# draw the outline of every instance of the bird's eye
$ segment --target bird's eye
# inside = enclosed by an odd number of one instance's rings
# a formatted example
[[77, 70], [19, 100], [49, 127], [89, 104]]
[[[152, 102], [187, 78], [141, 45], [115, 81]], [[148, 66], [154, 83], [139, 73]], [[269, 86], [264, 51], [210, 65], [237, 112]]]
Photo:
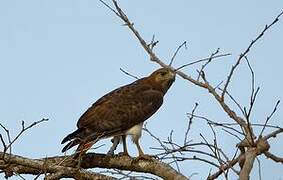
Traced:
[[162, 75], [160, 76], [164, 76], [168, 73], [164, 72], [159, 73]]

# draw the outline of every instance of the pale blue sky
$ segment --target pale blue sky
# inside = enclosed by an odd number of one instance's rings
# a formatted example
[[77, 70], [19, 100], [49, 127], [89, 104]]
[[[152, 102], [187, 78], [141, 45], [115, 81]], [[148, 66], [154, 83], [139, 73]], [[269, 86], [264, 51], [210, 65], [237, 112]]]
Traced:
[[[49, 122], [42, 124], [26, 133], [14, 146], [13, 153], [34, 158], [57, 155], [61, 155], [61, 141], [64, 136], [74, 130], [78, 118], [93, 102], [106, 93], [115, 88], [133, 81], [133, 79], [120, 72], [121, 67], [140, 77], [147, 75], [160, 66], [149, 61], [148, 57], [136, 40], [126, 27], [121, 26], [122, 22], [116, 17], [97, 0], [51, 0], [47, 1], [31, 0], [22, 1], [18, 0], [10, 1], [0, 0], [0, 80], [1, 84], [0, 95], [0, 122], [8, 127], [14, 136], [21, 127], [20, 123], [22, 119], [28, 123], [45, 118], [50, 118]], [[283, 10], [283, 0], [266, 1], [245, 0], [231, 1], [220, 0], [214, 1], [198, 1], [180, 0], [176, 1], [148, 0], [139, 1], [123, 0], [120, 4], [145, 39], [150, 41], [153, 33], [160, 42], [155, 50], [158, 56], [168, 62], [177, 47], [184, 41], [188, 41], [188, 50], [181, 50], [173, 65], [178, 66], [200, 58], [207, 57], [219, 47], [223, 53], [233, 53], [231, 56], [215, 62], [208, 68], [207, 77], [215, 85], [225, 79], [231, 66], [238, 56], [256, 36], [261, 31], [265, 24], [269, 23]], [[175, 140], [182, 144], [184, 132], [187, 124], [186, 112], [190, 112], [196, 102], [200, 103], [197, 113], [218, 121], [226, 121], [231, 122], [207, 92], [181, 79], [179, 77], [166, 96], [163, 107], [148, 122], [148, 128], [162, 139], [166, 139], [171, 129], [175, 129]], [[276, 100], [283, 99], [282, 86], [283, 22], [282, 18], [254, 47], [248, 56], [256, 74], [256, 84], [261, 87], [253, 117], [253, 122], [263, 122], [274, 106]], [[248, 105], [250, 86], [250, 75], [246, 65], [241, 65], [234, 78], [229, 89], [242, 104]], [[194, 161], [182, 164], [181, 167], [184, 174], [188, 175], [198, 172], [192, 179], [201, 179], [207, 176], [209, 169], [205, 164]], [[270, 177], [277, 179], [283, 178], [282, 165], [267, 161], [262, 157], [263, 179]], [[207, 131], [205, 122], [195, 119], [190, 137], [196, 141], [200, 139], [199, 133], [206, 134], [210, 139], [211, 132]], [[225, 151], [229, 151], [230, 147], [235, 145], [232, 137], [219, 130], [223, 134], [220, 143]], [[148, 153], [155, 153], [148, 148], [156, 145], [145, 132], [141, 140], [144, 151]], [[272, 142], [272, 150], [283, 157], [282, 149], [283, 137], [279, 136], [277, 140]], [[272, 120], [273, 124], [283, 126], [283, 111], [281, 107]], [[194, 76], [196, 67], [189, 67], [183, 70], [188, 74]], [[130, 144], [132, 156], [137, 152], [134, 146]], [[109, 144], [100, 150], [105, 152]], [[257, 168], [252, 171], [257, 174]], [[255, 175], [253, 179], [259, 179]]]

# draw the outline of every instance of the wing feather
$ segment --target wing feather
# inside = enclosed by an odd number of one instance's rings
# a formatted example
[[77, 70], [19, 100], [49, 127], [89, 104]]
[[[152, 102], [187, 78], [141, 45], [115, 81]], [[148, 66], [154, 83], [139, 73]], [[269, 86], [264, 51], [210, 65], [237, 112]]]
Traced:
[[157, 111], [162, 104], [164, 95], [161, 91], [155, 90], [148, 84], [139, 83], [137, 81], [131, 84], [117, 89], [107, 94], [101, 98], [90, 107], [80, 118], [77, 124], [78, 128], [86, 128], [90, 130], [99, 134], [102, 133], [106, 136], [111, 136], [114, 134], [120, 133], [127, 130], [133, 126], [142, 122], [147, 119]]

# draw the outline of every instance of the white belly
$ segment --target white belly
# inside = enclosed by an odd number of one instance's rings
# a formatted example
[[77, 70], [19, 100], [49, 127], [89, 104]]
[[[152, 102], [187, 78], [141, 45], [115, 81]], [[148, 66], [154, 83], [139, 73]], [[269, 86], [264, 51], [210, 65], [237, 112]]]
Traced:
[[[130, 135], [132, 139], [133, 142], [136, 143], [137, 143], [142, 134], [142, 131], [143, 123], [141, 123], [139, 124], [134, 126], [127, 130], [125, 134], [122, 135]], [[121, 136], [114, 136], [114, 138], [112, 140], [113, 144], [111, 148], [110, 149], [107, 154], [113, 155], [118, 145], [122, 140]]]
[[142, 132], [143, 122], [139, 124], [132, 127], [128, 130], [126, 131], [126, 135], [130, 135], [132, 136], [132, 140], [135, 142], [138, 141], [138, 140], [141, 136]]

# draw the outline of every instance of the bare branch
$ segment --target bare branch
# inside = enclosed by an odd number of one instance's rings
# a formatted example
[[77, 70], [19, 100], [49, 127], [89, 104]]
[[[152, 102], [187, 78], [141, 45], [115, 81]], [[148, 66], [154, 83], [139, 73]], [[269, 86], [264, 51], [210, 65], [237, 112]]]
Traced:
[[3, 151], [6, 152], [7, 148], [7, 146], [3, 138], [2, 134], [0, 134], [1, 144], [2, 142], [3, 147]]
[[217, 139], [216, 133], [214, 129], [210, 123], [209, 125], [210, 129], [212, 130], [213, 136], [214, 140], [213, 138], [214, 144], [213, 142], [214, 146], [214, 155], [218, 162], [219, 162], [220, 166], [222, 166], [223, 159], [222, 161], [219, 151]]
[[229, 161], [222, 166], [218, 171], [213, 174], [209, 175], [210, 176], [206, 179], [208, 180], [213, 180], [217, 178], [226, 170], [227, 170], [232, 167], [239, 161], [239, 157], [235, 158], [231, 161]]
[[264, 33], [274, 25], [279, 19], [281, 15], [282, 17], [283, 12], [283, 10], [274, 20], [273, 22], [268, 25], [265, 25], [264, 29], [261, 32], [257, 37], [253, 40], [252, 41], [244, 52], [240, 54], [239, 58], [238, 59], [234, 65], [232, 67], [230, 72], [228, 76], [225, 84], [224, 85], [223, 91], [221, 97], [222, 100], [224, 100], [224, 97], [227, 90], [227, 88], [230, 82], [234, 72], [240, 63], [243, 57], [245, 57], [253, 46], [259, 39], [263, 37]]
[[[133, 158], [126, 156], [118, 156], [120, 155], [110, 157], [104, 154], [89, 153], [82, 157], [81, 168], [88, 169], [97, 167], [102, 168], [114, 168], [122, 170], [128, 170], [132, 171], [150, 173], [158, 176], [162, 178], [167, 179], [179, 178], [182, 180], [188, 179], [166, 164], [154, 159], [150, 160], [137, 160]], [[70, 171], [66, 174], [72, 174], [78, 171], [77, 167], [77, 162], [70, 156], [58, 156], [40, 159], [30, 159], [15, 155], [10, 154], [5, 156], [5, 159], [9, 158], [11, 164], [10, 169], [21, 174], [26, 173], [38, 175], [39, 173], [43, 173], [45, 172], [49, 173], [53, 173], [61, 171]], [[0, 159], [0, 169], [6, 169], [5, 162], [4, 162]], [[4, 154], [0, 151], [0, 156]]]
[[218, 165], [212, 161], [206, 160], [208, 159], [198, 157], [194, 155], [193, 157], [180, 157], [176, 156], [175, 158], [177, 159], [170, 163], [174, 163], [176, 161], [185, 161], [190, 160], [201, 161], [216, 167], [219, 168], [219, 165]]
[[121, 18], [118, 12], [109, 5], [102, 0], [98, 0], [110, 10], [114, 13], [119, 17]]
[[222, 130], [231, 135], [235, 137], [240, 141], [242, 141], [242, 140], [239, 136], [234, 133], [231, 132], [226, 129], [222, 128]]
[[[219, 53], [220, 49], [219, 47], [216, 51], [211, 54], [209, 59], [206, 63], [202, 65], [201, 69], [198, 71], [201, 72], [203, 72], [205, 67], [211, 62], [213, 57]], [[200, 72], [198, 76], [197, 78], [198, 82], [200, 77], [201, 77], [201, 73]]]
[[195, 103], [195, 105], [193, 109], [189, 118], [189, 121], [186, 132], [185, 131], [184, 145], [188, 143], [187, 141], [189, 132], [192, 124], [192, 121], [194, 117], [194, 113], [197, 107], [198, 107], [198, 103]]
[[11, 147], [14, 142], [26, 131], [31, 128], [37, 125], [38, 124], [39, 124], [45, 121], [47, 121], [50, 119], [44, 119], [44, 118], [38, 121], [34, 122], [28, 126], [26, 127], [25, 128], [24, 121], [22, 121], [22, 129], [15, 138], [11, 141], [7, 147], [7, 149]]
[[[227, 90], [226, 93], [230, 98], [237, 106], [243, 115], [245, 116], [245, 112], [241, 105], [240, 104]], [[219, 88], [217, 89], [221, 90], [223, 93], [223, 89]]]
[[158, 142], [165, 152], [169, 151], [168, 150], [168, 149], [163, 143], [160, 139], [147, 129], [146, 125], [145, 123], [143, 130], [146, 132], [153, 138]]
[[126, 71], [121, 68], [120, 67], [120, 71], [121, 71], [125, 74], [131, 77], [136, 79], [137, 81], [139, 78], [137, 76], [133, 75], [130, 73]]
[[[118, 14], [118, 15], [115, 13], [118, 17], [124, 21], [126, 26], [130, 27], [129, 28], [134, 34], [139, 41], [142, 46], [146, 51], [149, 55], [151, 60], [159, 64], [163, 67], [166, 67], [171, 69], [175, 71], [178, 75], [187, 80], [200, 87], [207, 89], [216, 99], [220, 104], [225, 112], [233, 119], [239, 124], [242, 126], [246, 125], [245, 124], [244, 120], [236, 115], [236, 113], [227, 106], [222, 100], [220, 95], [218, 95], [214, 88], [210, 86], [208, 82], [204, 83], [200, 82], [181, 72], [175, 70], [171, 67], [162, 62], [155, 54], [147, 44], [144, 39], [140, 36], [139, 32], [135, 29], [133, 25], [125, 14], [118, 5], [116, 1], [114, 0], [112, 1]], [[248, 132], [247, 128], [245, 126], [246, 132]]]
[[116, 10], [113, 9], [115, 8], [111, 8], [108, 4], [101, 0], [100, 0], [105, 6], [113, 12], [123, 21], [124, 21], [125, 25], [129, 28], [139, 41], [141, 45], [144, 49], [149, 55], [150, 56], [150, 60], [156, 62], [162, 66], [171, 68], [170, 67], [161, 61], [155, 54], [152, 50], [150, 46], [148, 46], [146, 42], [141, 36], [139, 33], [134, 27], [133, 22], [132, 24], [126, 15], [119, 6], [116, 0], [112, 0], [112, 1], [114, 5]]
[[276, 104], [273, 110], [269, 116], [267, 118], [261, 131], [260, 135], [261, 137], [263, 133], [267, 123], [268, 123], [268, 122], [272, 117], [276, 111], [278, 106], [279, 106], [280, 102], [280, 101], [279, 99], [276, 103]]
[[185, 64], [177, 68], [176, 67], [176, 71], [177, 71], [184, 68], [185, 67], [196, 64], [201, 62], [205, 62], [210, 61], [214, 59], [217, 59], [223, 57], [232, 55], [229, 53], [224, 53], [226, 54], [222, 54], [216, 55], [212, 57], [210, 55], [210, 57], [197, 60], [193, 61], [193, 62]]
[[172, 66], [172, 64], [174, 60], [180, 49], [184, 46], [186, 50], [187, 48], [187, 42], [185, 41], [180, 45], [179, 46], [174, 53], [174, 55], [173, 55], [169, 64], [169, 66]]
[[155, 35], [153, 35], [152, 39], [149, 45], [148, 45], [153, 52], [153, 48], [159, 43], [159, 41], [155, 41]]
[[279, 134], [283, 132], [283, 129], [281, 128], [277, 130], [276, 130], [271, 133], [270, 133], [263, 137], [263, 139], [267, 140], [272, 137], [274, 137], [274, 138]]
[[264, 153], [266, 157], [271, 159], [276, 162], [283, 164], [283, 158], [277, 156], [269, 152], [266, 152]]
[[261, 165], [261, 163], [259, 159], [260, 158], [256, 158], [256, 159], [258, 163], [258, 168], [259, 176], [259, 180], [262, 180]]
[[[237, 126], [240, 124], [236, 123], [220, 123], [218, 120], [217, 122], [207, 118], [203, 116], [196, 115], [192, 115], [197, 118], [202, 119], [206, 121], [207, 121], [208, 124], [212, 124], [214, 126], [220, 126], [227, 129], [232, 130], [241, 135], [243, 135], [245, 134], [236, 129], [232, 127], [229, 126]], [[193, 114], [188, 113], [187, 114], [191, 115]]]
[[[186, 41], [176, 50], [168, 66], [155, 55], [152, 48], [159, 42], [154, 40], [154, 35], [150, 44], [147, 44], [123, 11], [118, 5], [117, 1], [112, 0], [114, 8], [107, 4], [102, 0], [99, 1], [119, 17], [132, 32], [139, 41], [141, 45], [149, 55], [150, 60], [173, 70], [180, 76], [196, 85], [209, 91], [229, 117], [233, 119], [239, 126], [245, 130], [244, 135], [249, 136], [253, 139], [253, 134], [251, 124], [249, 118], [257, 93], [252, 90], [252, 96], [250, 104], [250, 109], [246, 111], [247, 122], [241, 117], [236, 114], [224, 101], [224, 97], [227, 93], [227, 89], [235, 70], [240, 63], [241, 59], [246, 56], [252, 47], [272, 25], [276, 23], [283, 12], [269, 25], [252, 41], [248, 47], [240, 56], [228, 75], [222, 94], [219, 94], [214, 87], [210, 85], [205, 76], [204, 72], [204, 68], [210, 63], [212, 59], [217, 57], [219, 50], [212, 54], [209, 59], [203, 60], [198, 60], [198, 62], [206, 61], [199, 72], [199, 77], [203, 77], [203, 81], [199, 81], [199, 78], [195, 79], [179, 71], [182, 68], [188, 66], [188, 64], [175, 69], [171, 66], [178, 52], [182, 46], [186, 46]], [[0, 153], [3, 157], [0, 161], [0, 167], [5, 173], [10, 172], [20, 174], [24, 173], [37, 174], [45, 174], [46, 179], [56, 179], [64, 177], [73, 177], [75, 178], [82, 177], [86, 178], [99, 176], [100, 174], [93, 174], [89, 172], [76, 169], [77, 163], [69, 156], [60, 156], [41, 159], [30, 159], [15, 155]], [[187, 179], [185, 176], [175, 170], [167, 164], [154, 159], [150, 160], [138, 160], [124, 156], [107, 156], [103, 154], [97, 154], [89, 153], [84, 156], [80, 162], [81, 167], [86, 169], [95, 167], [106, 168], [114, 168], [131, 171], [150, 173], [165, 179]], [[173, 141], [173, 130], [171, 132], [167, 142], [162, 141], [148, 131], [149, 134], [157, 140], [165, 152], [164, 154], [172, 156], [163, 159], [173, 159], [173, 164], [174, 162], [179, 170], [177, 161], [193, 160], [202, 161], [210, 164], [220, 169], [214, 176], [218, 177], [222, 173], [231, 168], [238, 162], [240, 158], [233, 159], [232, 161], [223, 162], [221, 158], [223, 153], [217, 144], [216, 135], [211, 123], [209, 123], [214, 135], [214, 144], [209, 144], [207, 140], [201, 135], [205, 142], [201, 144], [211, 149], [213, 154], [197, 150], [190, 150], [193, 152], [209, 156], [210, 155], [218, 161], [220, 166], [213, 161], [194, 156], [192, 158], [182, 157], [182, 151], [189, 151], [189, 147], [194, 145], [187, 143], [187, 137], [197, 105], [197, 103], [191, 114], [192, 114], [185, 136], [184, 144], [182, 147]], [[259, 147], [248, 147], [244, 154], [245, 158], [240, 174], [240, 179], [248, 179], [251, 170], [255, 159], [260, 153], [267, 153], [263, 151], [259, 151]], [[4, 130], [8, 133], [9, 144], [7, 146], [1, 134], [0, 139], [6, 149], [11, 148], [12, 144], [21, 136], [23, 132], [44, 120], [42, 120], [25, 127], [24, 120], [22, 123], [22, 129], [18, 135], [12, 141], [9, 137], [9, 132], [1, 125]], [[267, 140], [271, 137], [283, 132], [282, 128], [280, 128], [262, 138], [268, 146]], [[261, 133], [262, 134], [269, 120], [276, 110], [277, 104], [273, 112], [266, 121]], [[120, 70], [131, 77], [138, 78], [120, 68]], [[9, 170], [7, 166], [6, 158], [9, 158]], [[106, 178], [113, 178], [102, 176], [101, 179]], [[174, 154], [179, 152], [180, 156]], [[218, 55], [219, 58], [225, 55]], [[256, 142], [257, 146], [260, 139]], [[129, 174], [124, 175], [128, 177]]]
[[259, 86], [256, 90], [255, 92], [255, 77], [254, 72], [251, 66], [247, 57], [245, 55], [245, 59], [250, 70], [252, 78], [251, 85], [252, 90], [250, 98], [250, 106], [248, 112], [245, 111], [246, 119], [249, 120], [251, 112], [255, 102], [257, 95], [259, 91]]
[[[8, 149], [8, 147], [7, 147], [10, 143], [11, 145], [11, 138], [9, 130], [3, 125], [0, 123], [0, 125], [6, 133], [8, 141], [8, 145], [7, 146], [7, 142], [6, 144], [1, 134], [1, 141], [3, 145], [4, 151], [5, 153]], [[11, 154], [11, 150], [10, 148], [10, 152]]]
[[239, 178], [242, 180], [249, 180], [249, 176], [252, 168], [253, 168], [254, 161], [257, 155], [256, 148], [251, 148], [250, 150], [249, 148], [245, 154], [245, 160], [244, 165], [241, 170], [240, 173]]
[[247, 57], [248, 56], [244, 56], [245, 59], [248, 65], [249, 69], [251, 73], [252, 78], [251, 85], [252, 90], [250, 98], [250, 104], [248, 112], [246, 108], [244, 108], [244, 115], [246, 118], [247, 122], [247, 126], [249, 131], [247, 139], [251, 144], [253, 147], [254, 145], [254, 139], [253, 134], [254, 136], [252, 129], [250, 119], [250, 117], [252, 109], [254, 106], [255, 101], [260, 88], [258, 87], [255, 92], [255, 76], [252, 68]]

